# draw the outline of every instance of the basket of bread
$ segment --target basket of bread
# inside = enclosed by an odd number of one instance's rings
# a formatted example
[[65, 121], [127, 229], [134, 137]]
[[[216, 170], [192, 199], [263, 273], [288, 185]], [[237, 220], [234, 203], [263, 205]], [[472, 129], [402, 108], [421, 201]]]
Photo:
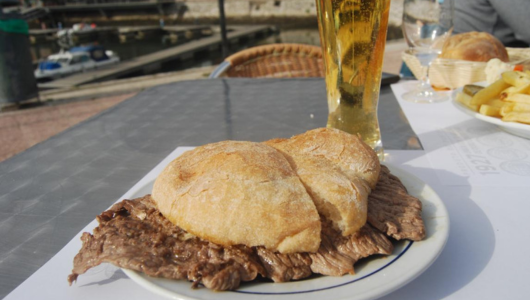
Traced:
[[[440, 55], [432, 63], [429, 70], [429, 78], [432, 86], [437, 89], [446, 90], [451, 90], [472, 83], [486, 81], [487, 77], [487, 69], [490, 68], [496, 72], [500, 69], [512, 69], [516, 66], [530, 63], [530, 49], [526, 48], [506, 48], [500, 41], [490, 34], [483, 32], [469, 32], [454, 35], [447, 39], [444, 44]], [[416, 78], [421, 78], [422, 67], [418, 59], [414, 55], [407, 51], [405, 51], [402, 56], [403, 60], [412, 72]]]

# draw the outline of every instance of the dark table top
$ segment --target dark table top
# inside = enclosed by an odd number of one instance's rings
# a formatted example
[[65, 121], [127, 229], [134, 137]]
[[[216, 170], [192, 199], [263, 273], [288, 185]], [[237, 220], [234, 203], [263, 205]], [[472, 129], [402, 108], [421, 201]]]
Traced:
[[[327, 107], [324, 80], [319, 78], [304, 79], [217, 79], [180, 82], [149, 89], [84, 122], [57, 135], [0, 164], [0, 298], [4, 297], [50, 259], [97, 215], [106, 209], [178, 146], [195, 146], [228, 139], [237, 140], [262, 141], [279, 137], [287, 137], [326, 125]], [[414, 149], [409, 140], [415, 136], [389, 87], [382, 87], [379, 105], [379, 116], [384, 149]]]

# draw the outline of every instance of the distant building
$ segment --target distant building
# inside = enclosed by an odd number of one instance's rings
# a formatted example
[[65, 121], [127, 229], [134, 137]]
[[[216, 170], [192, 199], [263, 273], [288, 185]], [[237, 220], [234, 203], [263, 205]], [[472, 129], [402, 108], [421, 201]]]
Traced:
[[[228, 18], [239, 18], [258, 17], [262, 18], [279, 17], [311, 17], [316, 16], [316, 7], [315, 0], [225, 0], [225, 13]], [[219, 16], [218, 4], [218, 0], [186, 0], [185, 3], [188, 9], [185, 17], [205, 18], [214, 18]]]
[[104, 4], [130, 3], [135, 3], [150, 2], [154, 3], [159, 2], [183, 2], [186, 0], [20, 0], [30, 4], [33, 6], [58, 6], [73, 5], [77, 5]]
[[[244, 19], [253, 18], [287, 18], [291, 17], [295, 18], [312, 17], [316, 18], [316, 0], [225, 0], [225, 11], [228, 18], [240, 18]], [[183, 0], [187, 8], [184, 18], [215, 18], [219, 16], [218, 5], [218, 0]], [[403, 0], [391, 0], [389, 25], [395, 27], [400, 27], [402, 14]]]
[[[55, 23], [59, 22], [65, 25], [88, 21], [102, 24], [108, 22], [128, 24], [149, 23], [159, 23], [161, 17], [166, 25], [182, 23], [200, 23], [205, 24], [216, 23], [219, 16], [218, 0], [24, 0], [27, 5], [49, 7], [50, 18], [40, 20], [46, 22], [50, 19]], [[229, 23], [234, 24], [242, 24], [261, 23], [285, 25], [315, 25], [317, 21], [316, 14], [316, 0], [225, 0], [225, 13]], [[401, 23], [403, 0], [392, 0], [391, 4], [389, 25], [397, 35], [401, 35], [399, 28]], [[55, 27], [55, 24], [47, 24], [51, 27]]]

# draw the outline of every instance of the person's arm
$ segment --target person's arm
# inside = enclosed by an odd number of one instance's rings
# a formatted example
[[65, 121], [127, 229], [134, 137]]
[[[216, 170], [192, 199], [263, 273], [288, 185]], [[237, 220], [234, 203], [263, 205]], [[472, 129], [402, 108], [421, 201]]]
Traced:
[[530, 0], [489, 0], [492, 6], [497, 12], [500, 18], [513, 30], [516, 39], [523, 41], [530, 44]]
[[[454, 0], [454, 33], [462, 33], [472, 31], [483, 31], [491, 33], [493, 32], [493, 28], [495, 24], [496, 17], [493, 17], [496, 13], [494, 9], [489, 2], [489, 0], [468, 0], [464, 1], [460, 0]], [[446, 7], [450, 5], [448, 1], [445, 1], [444, 4]]]

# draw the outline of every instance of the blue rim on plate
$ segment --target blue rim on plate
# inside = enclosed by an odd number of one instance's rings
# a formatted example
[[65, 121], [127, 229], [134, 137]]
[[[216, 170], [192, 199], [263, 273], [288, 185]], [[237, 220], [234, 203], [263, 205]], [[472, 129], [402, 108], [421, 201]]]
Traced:
[[[204, 288], [192, 289], [190, 282], [182, 280], [173, 280], [149, 277], [141, 273], [129, 270], [123, 270], [134, 282], [156, 294], [172, 299], [189, 300], [193, 299], [206, 300], [210, 299], [225, 300], [253, 299], [257, 300], [274, 298], [280, 300], [299, 300], [344, 299], [359, 300], [374, 299], [386, 295], [407, 284], [426, 270], [439, 256], [447, 242], [449, 230], [449, 217], [446, 209], [442, 201], [433, 189], [419, 178], [385, 162], [393, 174], [400, 178], [410, 194], [420, 199], [423, 207], [423, 216], [428, 236], [421, 242], [399, 241], [395, 243], [394, 253], [388, 256], [377, 256], [360, 261], [355, 265], [357, 274], [338, 277], [326, 276], [311, 277], [307, 279], [283, 283], [263, 282], [251, 282], [243, 284], [237, 291], [225, 292], [215, 292]], [[150, 192], [152, 182], [140, 188], [135, 192], [134, 196], [142, 196]]]
[[252, 292], [235, 290], [237, 291], [231, 291], [231, 292], [247, 294], [270, 295], [282, 295], [293, 294], [308, 293], [326, 290], [335, 288], [354, 283], [358, 281], [362, 280], [375, 274], [381, 271], [392, 264], [402, 256], [411, 246], [415, 242], [411, 241], [407, 241], [407, 245], [398, 255], [387, 264], [375, 270], [368, 274], [363, 276], [344, 283], [333, 286], [317, 289], [313, 289], [305, 291], [287, 292], [274, 293], [262, 292]]

